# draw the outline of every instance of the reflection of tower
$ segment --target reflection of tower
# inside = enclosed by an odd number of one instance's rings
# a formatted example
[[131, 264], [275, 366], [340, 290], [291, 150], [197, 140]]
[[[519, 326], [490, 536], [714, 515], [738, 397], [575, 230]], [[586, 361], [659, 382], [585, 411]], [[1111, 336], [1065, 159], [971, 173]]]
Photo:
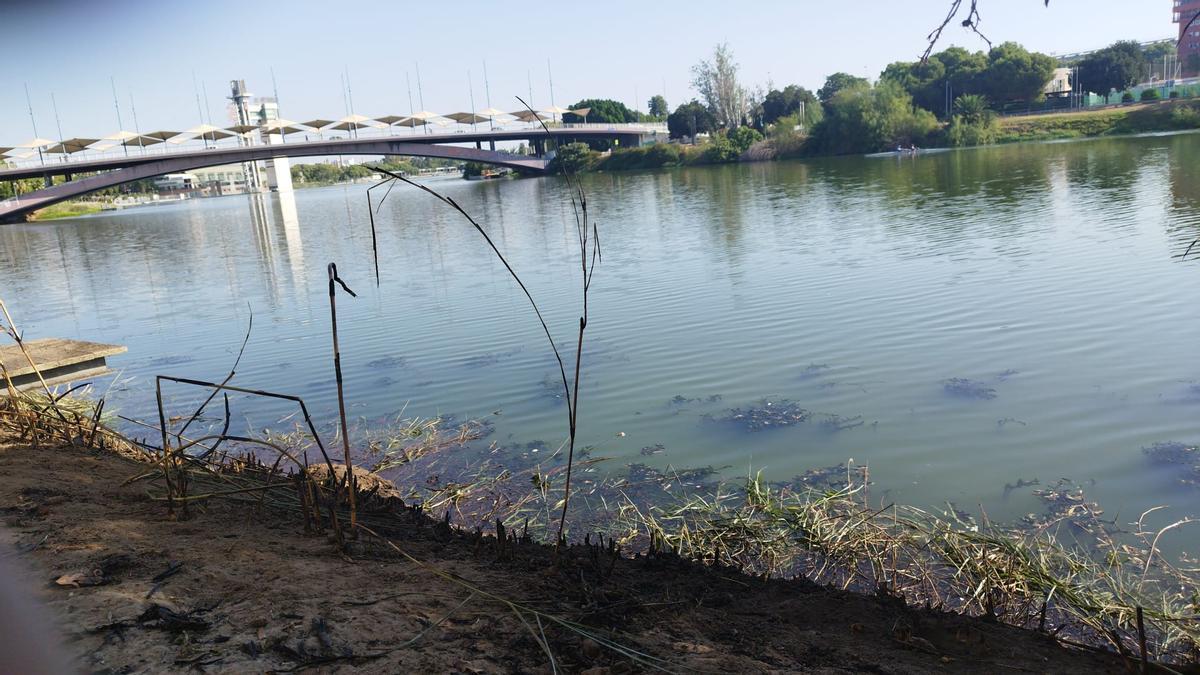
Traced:
[[[242, 127], [256, 126], [258, 124], [257, 115], [252, 115], [250, 104], [253, 95], [247, 91], [244, 80], [234, 80], [230, 82], [231, 88], [231, 94], [229, 98], [232, 102], [237, 119], [237, 126]], [[260, 189], [261, 182], [256, 162], [242, 162], [246, 188], [249, 191], [256, 191]], [[253, 144], [251, 136], [247, 133], [239, 133], [238, 137], [240, 144], [247, 147]]]

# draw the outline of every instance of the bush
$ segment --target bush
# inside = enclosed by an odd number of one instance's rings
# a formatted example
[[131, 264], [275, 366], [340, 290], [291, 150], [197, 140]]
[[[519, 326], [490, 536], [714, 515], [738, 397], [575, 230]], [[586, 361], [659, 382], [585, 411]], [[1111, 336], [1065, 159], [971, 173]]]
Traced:
[[745, 152], [755, 143], [763, 139], [763, 135], [756, 130], [747, 126], [740, 126], [729, 132], [728, 137], [729, 140], [737, 150], [739, 154]]
[[592, 160], [592, 152], [587, 144], [576, 142], [561, 146], [557, 151], [549, 169], [554, 172], [568, 172], [573, 173], [586, 169]]
[[656, 143], [651, 145], [623, 150], [615, 150], [610, 154], [600, 159], [595, 168], [602, 171], [621, 170], [650, 169], [678, 165], [682, 159], [679, 145], [664, 143]]
[[1169, 99], [1178, 99], [1180, 95], [1179, 91], [1176, 90], [1172, 90], [1169, 94]]
[[948, 139], [951, 145], [960, 147], [967, 146], [985, 145], [995, 143], [999, 135], [999, 124], [991, 115], [977, 122], [971, 122], [961, 115], [954, 115], [947, 131]]
[[1147, 102], [1160, 100], [1161, 96], [1158, 90], [1153, 88], [1149, 88], [1142, 91], [1140, 95], [1140, 101]]
[[741, 152], [726, 136], [718, 135], [706, 146], [700, 157], [700, 162], [709, 164], [736, 162]]
[[1125, 92], [1122, 94], [1121, 101], [1123, 103], [1131, 103], [1135, 101], [1133, 94], [1130, 92]]

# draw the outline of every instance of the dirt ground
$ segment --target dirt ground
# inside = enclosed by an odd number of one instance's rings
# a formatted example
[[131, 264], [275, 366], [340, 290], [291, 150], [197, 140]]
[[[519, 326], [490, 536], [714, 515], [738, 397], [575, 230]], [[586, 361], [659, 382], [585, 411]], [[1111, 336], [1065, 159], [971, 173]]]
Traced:
[[[1048, 637], [980, 620], [909, 608], [896, 599], [847, 594], [798, 581], [760, 580], [660, 557], [631, 559], [611, 555], [603, 547], [575, 545], [555, 563], [552, 549], [528, 542], [498, 546], [494, 538], [450, 531], [439, 524], [411, 517], [388, 534], [399, 547], [425, 564], [416, 564], [383, 545], [360, 543], [351, 555], [340, 555], [327, 536], [306, 534], [298, 516], [213, 500], [184, 522], [170, 519], [162, 503], [150, 500], [144, 483], [125, 481], [146, 471], [146, 466], [108, 453], [0, 444], [0, 555], [25, 569], [20, 578], [58, 621], [63, 649], [83, 672], [440, 672], [463, 673], [549, 672], [622, 673], [649, 669], [575, 632], [525, 614], [525, 623], [506, 605], [434, 572], [441, 569], [480, 590], [586, 626], [622, 646], [662, 660], [658, 665], [673, 672], [860, 672], [893, 673], [960, 672], [1126, 672], [1115, 656], [1064, 649]], [[546, 653], [535, 636], [544, 635], [555, 663]]]

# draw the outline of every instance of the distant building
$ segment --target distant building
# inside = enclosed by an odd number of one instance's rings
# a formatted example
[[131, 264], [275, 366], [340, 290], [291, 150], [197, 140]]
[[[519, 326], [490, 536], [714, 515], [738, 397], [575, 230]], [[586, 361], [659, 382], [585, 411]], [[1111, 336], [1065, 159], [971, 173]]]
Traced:
[[1043, 93], [1049, 97], [1066, 97], [1072, 92], [1071, 81], [1071, 75], [1074, 68], [1066, 67], [1059, 67], [1054, 70], [1051, 80], [1044, 87]]
[[156, 190], [163, 192], [188, 191], [195, 189], [198, 185], [197, 177], [190, 173], [173, 173], [161, 175], [153, 180], [153, 184]]
[[201, 168], [192, 170], [198, 186], [208, 189], [212, 194], [234, 194], [246, 192], [246, 177], [241, 164], [228, 165]]
[[1185, 76], [1192, 76], [1200, 74], [1200, 19], [1188, 27], [1189, 22], [1200, 13], [1200, 0], [1174, 0], [1174, 6], [1173, 21], [1179, 25], [1179, 39], [1177, 51], [1178, 59]]

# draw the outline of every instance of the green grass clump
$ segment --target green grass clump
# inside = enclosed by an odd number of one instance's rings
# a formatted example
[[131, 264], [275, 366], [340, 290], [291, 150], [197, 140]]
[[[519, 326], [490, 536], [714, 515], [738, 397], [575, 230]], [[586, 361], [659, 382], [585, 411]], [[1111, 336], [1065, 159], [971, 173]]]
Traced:
[[97, 213], [102, 210], [101, 205], [89, 202], [64, 202], [52, 205], [34, 212], [31, 220], [49, 220], [76, 217]]

